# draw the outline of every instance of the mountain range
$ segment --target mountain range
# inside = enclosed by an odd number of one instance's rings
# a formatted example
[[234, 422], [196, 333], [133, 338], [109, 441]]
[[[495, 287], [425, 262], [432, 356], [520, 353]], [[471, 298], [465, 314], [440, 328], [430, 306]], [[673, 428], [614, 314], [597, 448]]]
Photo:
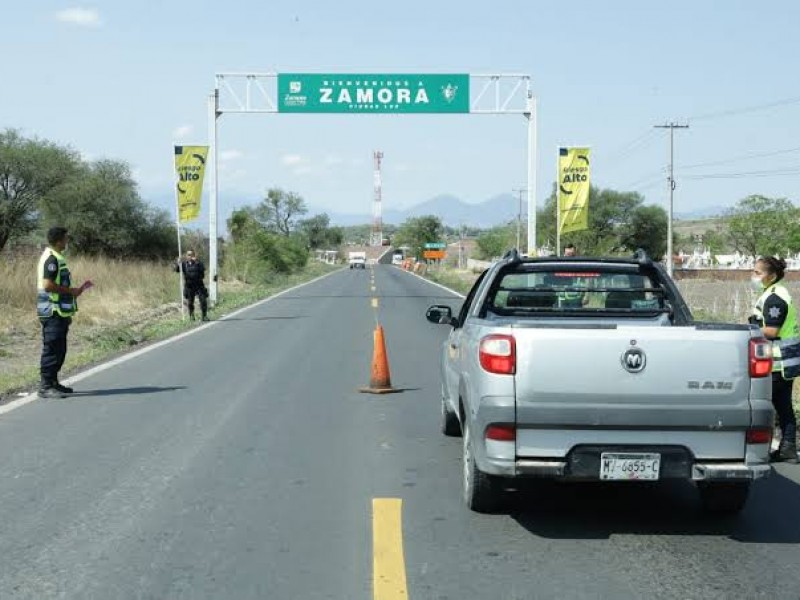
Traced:
[[[470, 204], [452, 195], [443, 194], [402, 210], [388, 209], [383, 211], [382, 216], [383, 223], [399, 225], [409, 218], [430, 215], [438, 216], [446, 225], [456, 227], [462, 224], [474, 227], [485, 228], [506, 223], [517, 218], [519, 199], [511, 194], [500, 194], [480, 203]], [[372, 215], [367, 213], [359, 214], [337, 213], [328, 212], [332, 225], [345, 226], [368, 224], [372, 222]], [[522, 202], [522, 216], [524, 221], [527, 214], [527, 202]], [[308, 214], [313, 214], [326, 211], [315, 210], [312, 206]]]
[[[452, 194], [440, 194], [420, 203], [404, 209], [393, 209], [384, 207], [382, 218], [385, 224], [400, 225], [409, 218], [430, 215], [438, 216], [447, 226], [456, 227], [463, 225], [484, 229], [516, 221], [519, 204], [518, 197], [509, 193], [503, 193], [476, 204], [467, 203]], [[366, 225], [372, 222], [372, 212], [356, 213], [344, 213], [334, 212], [310, 205], [306, 217], [327, 212], [332, 225], [341, 226]], [[674, 212], [675, 220], [697, 220], [715, 217], [725, 213], [730, 207], [716, 205], [705, 208]], [[171, 211], [174, 210], [174, 197], [157, 193], [145, 196], [147, 200]], [[229, 202], [229, 198], [222, 198], [223, 202], [221, 220], [224, 224], [230, 213], [230, 208], [226, 211], [224, 207]], [[522, 201], [522, 214], [523, 222], [527, 217], [527, 202]], [[206, 219], [200, 227], [205, 227]]]
[[[438, 216], [447, 226], [456, 227], [462, 224], [483, 229], [507, 223], [517, 218], [519, 198], [509, 194], [500, 194], [480, 203], [470, 204], [453, 195], [443, 194], [403, 210], [385, 210], [382, 215], [384, 223], [399, 225], [409, 218], [430, 215]], [[697, 220], [717, 217], [728, 211], [730, 207], [719, 205], [674, 213], [675, 220]], [[328, 213], [333, 225], [346, 226], [367, 224], [372, 222], [371, 214]], [[527, 202], [522, 202], [522, 217], [524, 221], [527, 217]], [[324, 211], [311, 209], [308, 214], [316, 214]]]

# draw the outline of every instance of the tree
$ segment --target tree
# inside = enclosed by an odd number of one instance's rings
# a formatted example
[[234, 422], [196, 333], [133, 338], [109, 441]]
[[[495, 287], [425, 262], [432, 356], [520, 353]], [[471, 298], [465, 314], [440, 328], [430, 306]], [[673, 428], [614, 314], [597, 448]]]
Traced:
[[638, 206], [632, 211], [630, 221], [624, 225], [621, 239], [622, 243], [630, 252], [642, 247], [652, 259], [661, 260], [666, 253], [668, 226], [668, 214], [661, 206], [650, 206]]
[[233, 212], [227, 223], [233, 242], [227, 246], [222, 267], [226, 277], [247, 282], [268, 282], [276, 276], [290, 273], [306, 265], [309, 256], [305, 237], [297, 233], [286, 235], [267, 228], [256, 216], [258, 209], [244, 208]]
[[0, 252], [12, 237], [20, 237], [34, 230], [36, 226], [41, 202], [46, 195], [72, 177], [80, 164], [79, 156], [75, 151], [46, 141], [24, 138], [16, 130], [8, 129], [0, 133]]
[[42, 202], [42, 214], [45, 220], [65, 226], [70, 232], [71, 243], [80, 253], [116, 257], [138, 256], [144, 258], [154, 257], [167, 258], [174, 257], [178, 244], [167, 241], [175, 235], [166, 212], [150, 208], [140, 197], [128, 164], [122, 161], [102, 160], [86, 165], [82, 165], [68, 181], [48, 192]]
[[508, 225], [497, 226], [485, 231], [479, 235], [476, 242], [480, 253], [480, 258], [487, 260], [502, 256], [508, 250], [516, 243], [516, 230]]
[[728, 213], [728, 232], [735, 249], [752, 256], [771, 255], [784, 255], [788, 252], [797, 251], [800, 247], [800, 227], [798, 223], [799, 211], [790, 201], [784, 198], [771, 198], [759, 195], [752, 195], [743, 199], [732, 209]]
[[291, 234], [295, 229], [298, 217], [306, 214], [308, 210], [302, 197], [292, 192], [286, 192], [278, 188], [272, 188], [268, 190], [267, 195], [256, 208], [254, 214], [255, 218], [269, 231], [287, 236]]
[[[643, 197], [635, 192], [621, 192], [614, 190], [591, 187], [589, 198], [589, 221], [587, 230], [561, 235], [561, 247], [571, 243], [577, 247], [580, 254], [591, 255], [606, 255], [620, 252], [625, 246], [622, 238], [627, 226], [631, 222], [635, 209], [643, 204]], [[537, 243], [548, 244], [555, 249], [556, 243], [556, 189], [554, 185], [553, 191], [546, 201], [544, 210], [537, 211]]]
[[399, 228], [395, 236], [396, 245], [402, 245], [410, 247], [412, 252], [418, 257], [422, 258], [426, 243], [433, 243], [442, 241], [444, 233], [444, 228], [441, 221], [438, 217], [431, 215], [418, 217], [409, 218]]
[[342, 229], [337, 227], [330, 227], [330, 219], [328, 215], [324, 213], [311, 217], [310, 219], [302, 220], [298, 223], [298, 229], [302, 235], [306, 237], [308, 248], [313, 249], [327, 248], [329, 249], [338, 247], [343, 243], [344, 233]]

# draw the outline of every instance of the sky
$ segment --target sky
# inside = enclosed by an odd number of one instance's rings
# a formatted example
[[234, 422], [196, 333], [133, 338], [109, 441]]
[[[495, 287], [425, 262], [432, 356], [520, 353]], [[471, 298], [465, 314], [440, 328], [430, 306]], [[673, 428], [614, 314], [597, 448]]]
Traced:
[[[107, 158], [128, 161], [145, 200], [173, 211], [172, 144], [208, 143], [208, 97], [220, 72], [383, 73], [529, 73], [538, 105], [537, 199], [541, 204], [552, 188], [559, 145], [590, 145], [594, 185], [641, 192], [647, 203], [667, 206], [668, 133], [653, 126], [674, 121], [691, 127], [675, 131], [675, 211], [680, 214], [732, 204], [752, 193], [798, 200], [800, 181], [800, 78], [798, 74], [800, 4], [795, 1], [662, 2], [574, 0], [568, 3], [533, 0], [483, 2], [407, 0], [399, 3], [308, 0], [276, 2], [272, 0], [93, 2], [0, 0], [3, 81], [0, 85], [0, 126], [73, 147], [88, 160]], [[383, 209], [404, 209], [440, 194], [452, 194], [472, 204], [526, 185], [527, 126], [519, 115], [315, 115], [226, 113], [218, 120], [220, 219], [236, 207], [255, 203], [273, 186], [299, 193], [315, 212], [371, 214], [373, 189], [372, 151], [383, 151]]]

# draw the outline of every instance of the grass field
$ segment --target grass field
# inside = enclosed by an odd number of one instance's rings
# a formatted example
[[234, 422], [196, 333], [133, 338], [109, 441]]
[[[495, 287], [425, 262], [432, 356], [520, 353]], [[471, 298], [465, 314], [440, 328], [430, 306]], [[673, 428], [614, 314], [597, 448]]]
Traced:
[[[141, 344], [163, 338], [197, 324], [182, 320], [178, 274], [172, 271], [172, 265], [85, 258], [70, 259], [70, 268], [76, 285], [90, 278], [96, 285], [79, 298], [79, 311], [70, 330], [67, 360], [64, 371], [68, 372]], [[0, 305], [3, 309], [0, 313], [0, 397], [35, 386], [38, 381], [38, 366], [41, 349], [41, 329], [35, 313], [36, 291], [35, 273], [37, 258], [11, 261], [0, 260]], [[304, 270], [294, 275], [274, 278], [269, 284], [255, 285], [232, 281], [221, 281], [219, 287], [219, 303], [210, 313], [211, 319], [337, 268], [311, 261]]]

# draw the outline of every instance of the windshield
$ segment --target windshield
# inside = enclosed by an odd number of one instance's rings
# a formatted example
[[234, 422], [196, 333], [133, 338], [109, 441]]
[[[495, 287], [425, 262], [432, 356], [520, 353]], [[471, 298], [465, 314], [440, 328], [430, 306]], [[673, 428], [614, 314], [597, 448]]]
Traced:
[[488, 309], [498, 314], [566, 311], [574, 313], [641, 312], [645, 313], [660, 312], [664, 309], [664, 290], [648, 276], [634, 270], [615, 269], [604, 267], [600, 269], [580, 270], [559, 268], [554, 266], [552, 270], [512, 270], [501, 276], [486, 300]]

